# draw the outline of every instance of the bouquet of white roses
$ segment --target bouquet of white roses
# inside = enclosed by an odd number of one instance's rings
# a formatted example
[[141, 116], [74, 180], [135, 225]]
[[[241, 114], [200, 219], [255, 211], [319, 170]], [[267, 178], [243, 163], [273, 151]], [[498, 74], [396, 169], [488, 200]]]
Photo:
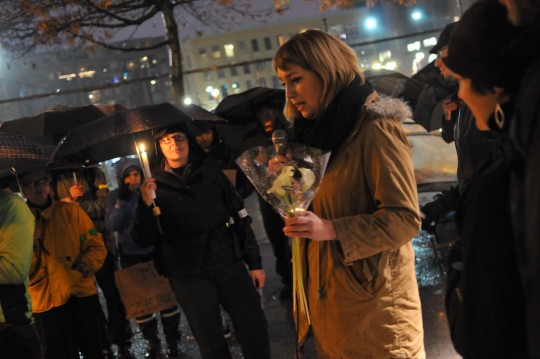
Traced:
[[[296, 211], [307, 209], [320, 185], [330, 154], [314, 148], [299, 144], [292, 143], [287, 146], [286, 155], [278, 157], [281, 161], [277, 161], [275, 146], [259, 146], [246, 150], [236, 161], [239, 166], [252, 183], [261, 196], [283, 217], [293, 217]], [[304, 287], [300, 257], [300, 238], [294, 236], [291, 240], [293, 279], [293, 304], [294, 310], [299, 307], [302, 312], [306, 314], [310, 323], [310, 319]]]

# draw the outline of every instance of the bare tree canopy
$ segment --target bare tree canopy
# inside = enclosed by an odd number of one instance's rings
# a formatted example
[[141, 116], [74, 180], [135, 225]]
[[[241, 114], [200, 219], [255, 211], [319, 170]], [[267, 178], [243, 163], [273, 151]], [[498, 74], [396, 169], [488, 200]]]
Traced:
[[[173, 97], [176, 103], [180, 103], [184, 93], [182, 71], [182, 56], [180, 42], [181, 32], [190, 26], [195, 29], [204, 27], [219, 30], [226, 29], [240, 21], [264, 20], [271, 12], [276, 12], [275, 7], [256, 11], [252, 9], [252, 0], [2, 0], [2, 12], [0, 12], [0, 42], [2, 47], [20, 56], [36, 49], [60, 46], [81, 46], [90, 44], [123, 51], [141, 51], [166, 46], [171, 50], [171, 64], [170, 73], [173, 86]], [[136, 29], [158, 15], [162, 17], [165, 35], [162, 42], [155, 43], [148, 47], [131, 48], [122, 46], [115, 46], [111, 41], [117, 32], [129, 28]]]
[[[59, 46], [86, 46], [91, 45], [124, 51], [142, 51], [165, 46], [169, 48], [171, 56], [170, 75], [174, 102], [180, 104], [184, 94], [183, 70], [181, 46], [181, 33], [191, 26], [191, 31], [204, 28], [208, 29], [225, 30], [237, 24], [258, 20], [264, 22], [270, 14], [287, 10], [290, 0], [274, 0], [267, 9], [254, 10], [252, 0], [1, 0], [2, 10], [0, 14], [0, 45], [9, 51], [20, 56], [35, 50]], [[161, 16], [164, 28], [164, 40], [145, 47], [132, 48], [116, 45], [112, 41], [118, 31], [137, 28], [155, 18]], [[321, 8], [372, 5], [378, 1], [385, 3], [407, 4], [414, 3], [414, 0], [320, 0]]]

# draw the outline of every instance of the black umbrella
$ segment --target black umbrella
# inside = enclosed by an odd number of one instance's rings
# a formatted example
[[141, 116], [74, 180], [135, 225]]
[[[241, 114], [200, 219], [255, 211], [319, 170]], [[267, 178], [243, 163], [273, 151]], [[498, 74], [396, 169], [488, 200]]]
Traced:
[[0, 127], [0, 132], [8, 132], [22, 134], [30, 138], [38, 143], [49, 145], [56, 145], [61, 138], [66, 135], [70, 129], [86, 124], [102, 117], [107, 116], [119, 111], [126, 110], [125, 106], [117, 105], [88, 105], [79, 107], [69, 106], [57, 106], [35, 115], [25, 117], [5, 122]]
[[[440, 129], [443, 115], [442, 106], [442, 102], [446, 99], [450, 98], [450, 96], [457, 93], [457, 85], [455, 81], [445, 80], [439, 69], [434, 66], [434, 60], [412, 76], [412, 78], [422, 83], [428, 84], [435, 94], [436, 104], [434, 109], [430, 103], [424, 103], [420, 105], [422, 107], [418, 110], [427, 113], [423, 121], [431, 121], [431, 127]], [[428, 113], [431, 113], [431, 118], [426, 117]]]
[[440, 127], [440, 122], [432, 121], [432, 113], [438, 102], [437, 96], [435, 91], [430, 85], [421, 82], [396, 71], [384, 70], [367, 70], [364, 74], [375, 90], [381, 94], [394, 97], [401, 98], [409, 104], [413, 110], [413, 120], [424, 127], [427, 131], [431, 131]]
[[53, 154], [53, 162], [58, 165], [66, 160], [77, 161], [86, 165], [99, 163], [99, 162], [136, 153], [134, 142], [144, 142], [149, 150], [153, 147], [152, 130], [175, 124], [185, 123], [191, 135], [196, 135], [202, 132], [192, 124], [192, 116], [186, 106], [178, 108], [169, 103], [163, 103], [155, 105], [147, 105], [128, 110], [122, 111], [70, 130], [63, 140], [58, 144]]
[[238, 94], [230, 95], [224, 98], [218, 105], [214, 111], [214, 113], [228, 120], [228, 124], [240, 125], [244, 125], [252, 123], [256, 121], [256, 110], [262, 105], [271, 103], [280, 108], [283, 108], [285, 103], [285, 90], [262, 87], [257, 87]]
[[17, 134], [0, 132], [0, 177], [16, 173], [22, 173], [39, 169], [44, 169], [49, 161], [49, 157], [40, 147], [24, 136]]
[[203, 132], [215, 127], [218, 131], [222, 140], [228, 145], [234, 148], [238, 148], [245, 135], [248, 130], [247, 126], [231, 124], [225, 119], [196, 105], [186, 106], [186, 112], [191, 115], [193, 123], [196, 126]]

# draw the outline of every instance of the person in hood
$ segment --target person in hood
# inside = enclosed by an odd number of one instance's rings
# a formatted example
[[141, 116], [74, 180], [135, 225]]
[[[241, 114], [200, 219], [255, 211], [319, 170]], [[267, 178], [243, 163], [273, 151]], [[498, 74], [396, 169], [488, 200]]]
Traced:
[[79, 359], [79, 351], [86, 358], [105, 358], [110, 349], [107, 339], [106, 326], [93, 277], [103, 264], [107, 253], [101, 235], [85, 211], [75, 204], [54, 200], [52, 196], [51, 184], [51, 175], [44, 171], [36, 171], [20, 175], [21, 190], [27, 199], [27, 204], [35, 218], [34, 243], [34, 252], [29, 274], [29, 290], [32, 301], [32, 309], [43, 358], [56, 358]]
[[[105, 225], [109, 230], [117, 233], [119, 245], [118, 249], [122, 268], [127, 268], [138, 263], [152, 261], [154, 257], [154, 247], [141, 248], [134, 241], [131, 234], [136, 209], [139, 202], [139, 188], [143, 178], [143, 173], [139, 161], [133, 158], [123, 158], [116, 166], [118, 188], [110, 192], [107, 198], [105, 213]], [[181, 314], [178, 305], [160, 312], [161, 321], [167, 344], [167, 353], [169, 358], [176, 358], [179, 354], [179, 342], [181, 335], [179, 328]], [[148, 344], [146, 356], [151, 359], [159, 358], [162, 351], [161, 341], [158, 336], [158, 326], [157, 313], [148, 315], [135, 318], [135, 320]], [[129, 358], [133, 357], [129, 351], [129, 347], [125, 346], [119, 348], [119, 358]]]
[[[284, 232], [287, 236], [303, 238], [300, 249], [302, 263], [306, 263], [304, 275], [311, 327], [303, 314], [298, 317], [298, 344], [303, 345], [311, 333], [321, 358], [425, 358], [421, 306], [415, 272], [412, 239], [419, 232], [420, 220], [411, 149], [400, 123], [412, 116], [410, 108], [400, 99], [380, 98], [363, 76], [355, 52], [339, 39], [320, 30], [308, 30], [294, 36], [280, 47], [274, 57], [273, 64], [278, 78], [286, 88], [285, 116], [294, 123], [292, 141], [331, 152], [329, 163], [310, 210], [296, 212], [295, 217], [286, 218]], [[279, 163], [284, 157], [271, 159]]]
[[[164, 266], [177, 299], [185, 314], [203, 359], [227, 358], [231, 357], [223, 332], [220, 306], [229, 314], [234, 325], [236, 336], [245, 359], [261, 359], [270, 358], [270, 350], [267, 323], [256, 288], [264, 287], [265, 276], [257, 243], [250, 225], [251, 220], [243, 206], [243, 202], [214, 159], [204, 154], [185, 122], [157, 131], [154, 136], [158, 155], [151, 169], [153, 178], [146, 178], [141, 186], [141, 199], [137, 208], [133, 233], [135, 241], [141, 246], [158, 245], [162, 247]], [[156, 217], [152, 208], [154, 190], [156, 204], [162, 213]]]

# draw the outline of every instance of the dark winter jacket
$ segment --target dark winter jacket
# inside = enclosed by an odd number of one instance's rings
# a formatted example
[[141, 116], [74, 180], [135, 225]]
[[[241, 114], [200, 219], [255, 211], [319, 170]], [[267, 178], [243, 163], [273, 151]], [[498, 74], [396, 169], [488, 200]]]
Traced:
[[[437, 195], [435, 200], [422, 207], [421, 210], [426, 216], [426, 223], [436, 222], [445, 216], [451, 211], [456, 210], [460, 194], [464, 191], [474, 176], [478, 167], [489, 155], [491, 146], [486, 139], [485, 135], [476, 127], [475, 119], [470, 110], [463, 102], [460, 106], [456, 116], [455, 121], [443, 121], [443, 125], [449, 126], [453, 123], [452, 129], [443, 127], [443, 136], [446, 142], [454, 141], [458, 157], [458, 167], [457, 171], [458, 183], [458, 187], [453, 187], [449, 190]], [[453, 135], [448, 136], [449, 132]]]
[[[521, 289], [521, 281], [519, 276], [514, 245], [514, 239], [510, 217], [509, 187], [510, 181], [510, 158], [504, 154], [504, 148], [508, 146], [508, 140], [504, 134], [496, 134], [491, 138], [493, 151], [480, 166], [475, 177], [460, 198], [457, 215], [458, 224], [460, 231], [463, 271], [455, 289], [451, 287], [448, 296], [455, 296], [459, 297], [458, 314], [450, 313], [448, 317], [456, 320], [450, 322], [450, 329], [456, 350], [466, 358], [526, 358], [526, 344], [524, 298]], [[455, 263], [450, 266], [450, 273], [457, 267]]]
[[513, 219], [519, 263], [525, 292], [527, 296], [527, 310], [529, 349], [529, 358], [534, 359], [540, 358], [540, 296], [540, 194], [538, 188], [540, 181], [540, 41], [538, 37], [540, 30], [540, 17], [525, 30], [520, 38], [509, 50], [514, 54], [524, 55], [531, 60], [528, 66], [522, 66], [526, 71], [517, 94], [516, 105], [511, 130], [511, 136], [514, 146], [514, 163], [512, 183], [512, 203]]
[[[206, 156], [193, 160], [186, 166], [182, 176], [165, 170], [162, 163], [152, 168], [152, 173], [157, 183], [155, 202], [162, 212], [159, 217], [152, 216], [152, 208], [139, 201], [133, 233], [136, 243], [142, 246], [159, 245], [163, 253], [164, 261], [170, 276], [196, 275], [218, 271], [242, 258], [251, 270], [262, 268], [258, 245], [250, 225], [251, 219], [248, 215], [242, 218], [237, 213], [243, 209], [243, 203], [234, 189], [214, 160]], [[163, 231], [163, 235], [159, 235], [158, 222]]]

